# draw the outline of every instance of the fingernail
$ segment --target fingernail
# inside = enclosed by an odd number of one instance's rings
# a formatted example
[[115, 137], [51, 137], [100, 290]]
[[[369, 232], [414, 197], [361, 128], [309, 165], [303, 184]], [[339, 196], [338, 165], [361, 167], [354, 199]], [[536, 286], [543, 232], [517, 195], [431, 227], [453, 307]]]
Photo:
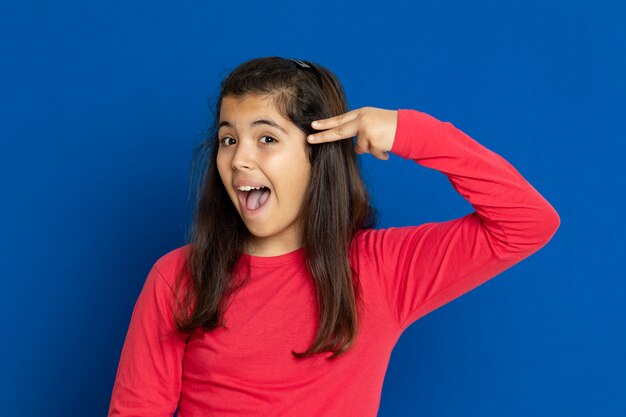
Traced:
[[316, 140], [316, 137], [312, 136], [314, 135], [309, 135], [308, 138], [309, 141], [313, 141]]
[[316, 127], [320, 125], [321, 124], [317, 121], [313, 121], [312, 124], [312, 126]]

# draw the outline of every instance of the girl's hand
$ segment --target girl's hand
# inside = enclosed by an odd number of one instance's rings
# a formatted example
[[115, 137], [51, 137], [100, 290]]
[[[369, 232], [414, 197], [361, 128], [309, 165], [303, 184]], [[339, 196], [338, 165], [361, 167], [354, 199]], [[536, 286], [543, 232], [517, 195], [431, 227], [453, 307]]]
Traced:
[[311, 125], [314, 129], [325, 131], [308, 136], [309, 143], [314, 144], [338, 140], [358, 136], [355, 149], [357, 154], [369, 153], [381, 160], [388, 160], [390, 151], [393, 145], [397, 126], [398, 111], [378, 108], [368, 106], [356, 109], [334, 117], [313, 121]]

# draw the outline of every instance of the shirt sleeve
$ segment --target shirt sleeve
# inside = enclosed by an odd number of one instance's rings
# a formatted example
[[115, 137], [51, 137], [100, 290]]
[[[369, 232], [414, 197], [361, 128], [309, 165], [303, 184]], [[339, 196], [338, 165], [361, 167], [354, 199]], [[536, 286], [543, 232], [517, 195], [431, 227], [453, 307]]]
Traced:
[[[472, 205], [475, 211], [462, 217], [442, 222], [431, 222], [413, 226], [373, 229], [362, 235], [365, 253], [369, 257], [394, 321], [402, 331], [416, 320], [478, 286], [537, 251], [549, 241], [560, 225], [560, 218], [554, 209], [521, 175], [512, 165], [499, 155], [483, 146], [458, 129], [451, 122], [443, 122], [423, 112], [401, 108], [398, 112], [398, 124], [391, 152], [428, 168], [435, 169], [445, 174], [455, 190]], [[400, 182], [399, 187], [407, 185]]]
[[155, 264], [150, 271], [134, 307], [122, 351], [112, 393], [108, 416], [113, 417], [158, 417], [171, 417], [176, 410], [180, 396], [183, 358], [186, 342], [185, 337], [176, 332], [173, 316], [173, 291], [171, 286], [165, 279]]

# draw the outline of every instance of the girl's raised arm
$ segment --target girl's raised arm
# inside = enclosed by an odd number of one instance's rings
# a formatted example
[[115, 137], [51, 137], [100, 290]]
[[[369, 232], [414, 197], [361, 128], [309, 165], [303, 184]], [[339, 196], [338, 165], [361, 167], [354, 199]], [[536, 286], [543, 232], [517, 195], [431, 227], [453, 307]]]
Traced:
[[[364, 150], [370, 149], [380, 159], [386, 159], [383, 152], [388, 150], [397, 155], [429, 168], [438, 170], [447, 176], [454, 189], [474, 207], [475, 211], [462, 217], [444, 222], [432, 222], [414, 226], [371, 229], [359, 236], [359, 257], [365, 257], [389, 305], [392, 319], [401, 331], [424, 315], [469, 291], [534, 253], [548, 242], [559, 227], [560, 219], [556, 211], [512, 165], [499, 155], [483, 146], [458, 129], [451, 122], [443, 122], [423, 112], [410, 109], [401, 109], [396, 112], [397, 126], [390, 122], [390, 110], [370, 108], [363, 108], [372, 114], [368, 119], [381, 123], [375, 135], [372, 128], [356, 122], [357, 117], [348, 117], [352, 127], [343, 129], [347, 135], [358, 133], [357, 141]], [[399, 191], [409, 188], [419, 192], [419, 185], [405, 184], [399, 180], [396, 185]], [[338, 129], [336, 122], [332, 129], [325, 137], [331, 139]]]

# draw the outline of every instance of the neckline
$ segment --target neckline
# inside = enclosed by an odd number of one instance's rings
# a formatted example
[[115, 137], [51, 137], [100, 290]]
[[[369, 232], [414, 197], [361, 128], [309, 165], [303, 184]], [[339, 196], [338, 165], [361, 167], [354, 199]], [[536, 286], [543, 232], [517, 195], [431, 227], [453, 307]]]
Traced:
[[299, 262], [305, 259], [305, 255], [304, 246], [297, 249], [283, 254], [272, 256], [258, 256], [242, 253], [241, 258], [246, 261], [249, 261], [251, 267], [272, 267], [285, 264]]

